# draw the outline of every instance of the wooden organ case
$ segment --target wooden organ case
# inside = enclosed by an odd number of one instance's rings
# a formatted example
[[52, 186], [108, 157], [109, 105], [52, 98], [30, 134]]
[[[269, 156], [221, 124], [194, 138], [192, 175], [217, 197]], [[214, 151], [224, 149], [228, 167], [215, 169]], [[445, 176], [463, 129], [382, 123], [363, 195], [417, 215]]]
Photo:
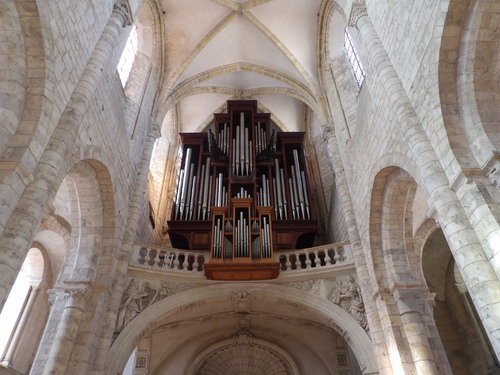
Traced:
[[168, 223], [168, 231], [173, 247], [201, 251], [210, 251], [211, 259], [204, 267], [207, 278], [219, 280], [260, 280], [276, 278], [279, 273], [280, 264], [274, 261], [273, 253], [282, 250], [312, 247], [317, 228], [317, 222], [314, 217], [302, 146], [304, 132], [279, 132], [272, 128], [269, 113], [257, 113], [257, 101], [229, 100], [227, 113], [214, 114], [214, 128], [205, 133], [180, 133], [183, 152], [171, 219]]

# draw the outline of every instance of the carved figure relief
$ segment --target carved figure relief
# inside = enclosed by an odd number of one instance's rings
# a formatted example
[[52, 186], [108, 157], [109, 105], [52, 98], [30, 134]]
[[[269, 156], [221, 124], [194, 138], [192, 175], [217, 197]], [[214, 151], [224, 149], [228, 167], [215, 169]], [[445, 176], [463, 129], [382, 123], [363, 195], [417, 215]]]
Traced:
[[368, 329], [368, 325], [364, 305], [361, 294], [361, 291], [358, 285], [352, 276], [347, 276], [347, 285], [346, 290], [340, 293], [339, 297], [340, 301], [340, 305], [343, 309], [351, 314], [362, 327], [366, 330]]
[[125, 291], [123, 296], [121, 302], [117, 318], [115, 329], [115, 333], [121, 332], [122, 328], [127, 324], [145, 308], [144, 303], [142, 299], [149, 296], [149, 292], [141, 292], [138, 280], [132, 279], [129, 285]]
[[197, 285], [188, 283], [161, 281], [159, 287], [157, 288], [148, 281], [142, 283], [142, 289], [140, 280], [132, 278], [122, 297], [115, 326], [114, 336], [116, 337], [130, 321], [136, 317], [141, 312], [149, 306], [165, 298], [177, 293], [197, 287]]
[[282, 285], [291, 287], [308, 292], [327, 299], [339, 306], [353, 316], [356, 321], [366, 330], [368, 330], [368, 326], [364, 304], [362, 298], [360, 289], [353, 276], [348, 276], [347, 278], [339, 280], [336, 277], [319, 280], [315, 279], [292, 282], [282, 284]]

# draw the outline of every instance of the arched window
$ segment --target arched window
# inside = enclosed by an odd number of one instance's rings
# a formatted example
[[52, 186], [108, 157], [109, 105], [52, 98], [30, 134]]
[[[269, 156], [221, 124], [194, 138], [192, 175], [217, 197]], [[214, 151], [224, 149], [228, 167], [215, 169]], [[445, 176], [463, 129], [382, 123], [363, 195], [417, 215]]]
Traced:
[[18, 333], [22, 331], [32, 303], [35, 295], [35, 291], [41, 282], [43, 278], [44, 261], [42, 253], [36, 248], [30, 249], [3, 308], [0, 314], [0, 325], [2, 333], [0, 336], [0, 351], [2, 364], [9, 366], [11, 361], [11, 354], [17, 345]]
[[137, 53], [138, 47], [138, 38], [137, 29], [134, 24], [128, 38], [124, 49], [120, 58], [117, 68], [120, 78], [123, 87], [125, 87], [130, 74], [135, 57]]
[[344, 38], [344, 48], [347, 56], [351, 65], [358, 87], [361, 87], [365, 77], [365, 73], [362, 66], [358, 55], [354, 47], [351, 37], [349, 33], [346, 28]]

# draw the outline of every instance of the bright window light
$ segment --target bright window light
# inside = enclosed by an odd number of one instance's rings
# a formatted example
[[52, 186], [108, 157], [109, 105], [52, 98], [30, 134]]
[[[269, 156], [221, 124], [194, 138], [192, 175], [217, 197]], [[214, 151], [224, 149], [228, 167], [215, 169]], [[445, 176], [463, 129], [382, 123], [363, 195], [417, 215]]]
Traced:
[[345, 51], [351, 65], [358, 87], [362, 87], [361, 86], [365, 77], [365, 73], [362, 66], [358, 55], [354, 47], [354, 46], [351, 38], [346, 28], [345, 32], [344, 45]]
[[117, 68], [123, 87], [125, 87], [127, 81], [130, 74], [135, 57], [137, 52], [138, 46], [138, 39], [136, 26], [134, 25], [130, 33], [124, 49], [119, 61]]
[[0, 334], [0, 356], [5, 351], [15, 327], [25, 305], [26, 299], [30, 289], [30, 277], [26, 273], [20, 272], [13, 286], [0, 315], [0, 323], [2, 334]]

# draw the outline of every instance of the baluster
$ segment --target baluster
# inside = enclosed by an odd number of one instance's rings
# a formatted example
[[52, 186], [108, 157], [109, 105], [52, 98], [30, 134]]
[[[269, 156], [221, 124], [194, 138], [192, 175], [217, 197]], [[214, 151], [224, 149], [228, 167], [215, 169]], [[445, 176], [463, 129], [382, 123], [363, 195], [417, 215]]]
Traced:
[[165, 264], [166, 251], [163, 250], [159, 252], [159, 260], [158, 265], [161, 269]]
[[174, 266], [173, 269], [175, 270], [180, 269], [180, 267], [179, 254], [174, 254], [174, 263], [173, 261]]
[[181, 270], [184, 272], [188, 271], [189, 265], [189, 255], [187, 254], [181, 254], [182, 257], [183, 255], [183, 259], [181, 265]]
[[340, 261], [339, 248], [340, 247], [336, 247], [335, 250], [335, 257], [334, 255], [335, 264], [336, 264]]
[[286, 260], [285, 264], [286, 270], [291, 270], [292, 268], [292, 264], [290, 258], [291, 254], [285, 254], [285, 258]]
[[201, 256], [201, 262], [198, 263], [201, 263], [201, 272], [205, 271], [204, 270], [204, 265], [206, 262], [207, 261], [204, 254], [199, 256]]
[[198, 262], [198, 255], [194, 254], [193, 256], [194, 258], [192, 266], [192, 270], [193, 272], [197, 272], [198, 270], [199, 263]]
[[315, 260], [314, 258], [315, 267], [317, 268], [321, 267], [321, 262], [318, 252], [318, 250], [314, 250]]
[[297, 270], [302, 269], [302, 262], [300, 260], [300, 254], [297, 252], [295, 252], [296, 259], [295, 263], [296, 267]]
[[352, 260], [352, 255], [351, 251], [350, 246], [349, 244], [344, 244], [339, 250], [339, 258], [341, 262], [347, 261], [345, 260], [348, 259]]
[[139, 264], [143, 265], [145, 262], [145, 258], [147, 254], [148, 251], [145, 247], [141, 247], [139, 251], [139, 258], [137, 259], [139, 263]]
[[170, 252], [168, 255], [168, 260], [167, 267], [171, 269], [175, 268], [174, 267], [174, 264], [176, 256], [177, 255], [173, 252]]
[[149, 252], [149, 259], [148, 263], [150, 266], [154, 266], [155, 264], [155, 259], [157, 254], [157, 250], [155, 249], [150, 249]]
[[309, 250], [305, 250], [305, 254], [306, 258], [305, 261], [306, 265], [306, 269], [310, 269], [311, 268], [311, 264], [312, 264], [311, 260], [309, 256]]
[[327, 247], [324, 251], [325, 256], [324, 260], [325, 264], [325, 266], [327, 266], [331, 264], [331, 259], [329, 255], [329, 250]]

